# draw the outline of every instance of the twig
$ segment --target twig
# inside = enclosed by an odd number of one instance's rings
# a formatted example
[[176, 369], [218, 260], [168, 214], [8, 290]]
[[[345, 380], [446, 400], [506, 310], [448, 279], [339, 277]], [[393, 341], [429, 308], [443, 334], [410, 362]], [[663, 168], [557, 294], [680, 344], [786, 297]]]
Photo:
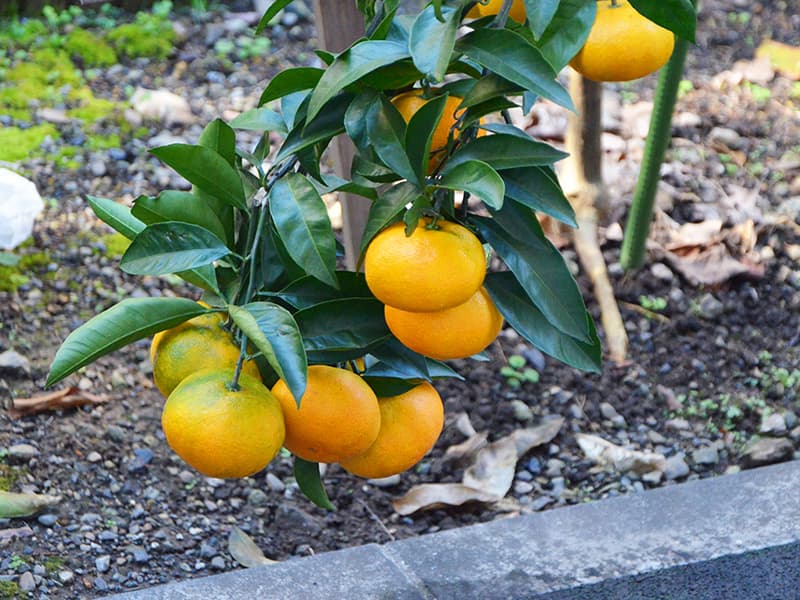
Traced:
[[369, 506], [364, 500], [358, 498], [357, 500], [367, 511], [370, 515], [378, 524], [383, 531], [388, 537], [391, 541], [395, 541], [395, 537], [373, 510]]
[[624, 301], [619, 301], [619, 304], [630, 310], [632, 310], [641, 314], [647, 318], [658, 321], [662, 323], [666, 323], [670, 321], [669, 317], [647, 309], [637, 304]]

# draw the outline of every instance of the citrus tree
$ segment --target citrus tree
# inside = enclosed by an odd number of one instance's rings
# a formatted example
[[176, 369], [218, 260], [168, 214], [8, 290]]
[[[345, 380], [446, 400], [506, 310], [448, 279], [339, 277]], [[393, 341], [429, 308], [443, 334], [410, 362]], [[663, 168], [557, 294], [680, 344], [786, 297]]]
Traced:
[[[155, 276], [175, 273], [202, 290], [202, 300], [160, 297], [123, 299], [72, 332], [58, 349], [46, 383], [52, 385], [100, 357], [137, 340], [155, 335], [151, 349], [156, 385], [167, 398], [162, 423], [168, 443], [190, 466], [215, 477], [245, 477], [263, 468], [284, 445], [294, 456], [296, 481], [313, 502], [329, 507], [317, 464], [335, 462], [359, 476], [382, 477], [410, 468], [434, 445], [443, 425], [442, 402], [430, 381], [459, 375], [444, 361], [470, 357], [480, 359], [505, 322], [541, 351], [580, 370], [600, 371], [602, 348], [578, 287], [560, 253], [544, 235], [537, 217], [543, 214], [574, 227], [574, 213], [559, 184], [553, 165], [566, 154], [513, 126], [507, 111], [520, 105], [525, 111], [542, 98], [572, 110], [572, 101], [556, 76], [583, 48], [599, 10], [630, 13], [691, 39], [695, 18], [690, 0], [603, 1], [585, 0], [432, 0], [417, 15], [397, 15], [398, 0], [357, 0], [368, 23], [367, 34], [339, 54], [317, 51], [325, 67], [293, 67], [279, 72], [264, 89], [257, 107], [227, 123], [217, 119], [207, 125], [197, 144], [170, 144], [149, 151], [194, 185], [191, 192], [169, 190], [136, 199], [130, 208], [107, 198], [87, 198], [97, 216], [132, 241], [119, 266], [126, 274]], [[341, 269], [341, 252], [321, 195], [335, 191], [357, 194], [372, 200], [358, 260], [365, 273]], [[349, 179], [324, 172], [322, 158], [333, 137], [347, 135], [357, 148]], [[600, 47], [582, 52], [582, 63], [630, 63], [640, 48]], [[258, 131], [260, 141], [251, 149], [236, 145], [236, 130]], [[276, 0], [262, 17], [260, 31], [292, 0]], [[486, 272], [490, 259], [501, 266]]]

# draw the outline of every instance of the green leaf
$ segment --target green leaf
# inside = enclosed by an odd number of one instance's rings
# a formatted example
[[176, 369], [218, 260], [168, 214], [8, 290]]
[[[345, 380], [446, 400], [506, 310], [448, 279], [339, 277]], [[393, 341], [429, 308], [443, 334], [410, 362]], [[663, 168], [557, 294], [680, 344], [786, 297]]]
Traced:
[[307, 380], [307, 359], [300, 330], [292, 315], [285, 309], [269, 302], [254, 302], [241, 307], [229, 305], [228, 309], [232, 319], [248, 339], [256, 346], [279, 377], [285, 381], [298, 406], [306, 388]]
[[449, 160], [450, 167], [472, 160], [479, 160], [487, 163], [497, 170], [521, 167], [549, 165], [568, 156], [568, 154], [542, 142], [536, 141], [526, 136], [522, 137], [507, 133], [496, 133], [496, 134], [475, 138], [456, 152]]
[[435, 7], [430, 5], [419, 13], [411, 29], [409, 46], [414, 64], [429, 80], [435, 83], [439, 82], [444, 78], [453, 53], [457, 31], [460, 20], [460, 10], [452, 7], [441, 7], [441, 14], [437, 14]]
[[135, 237], [120, 261], [120, 267], [126, 273], [140, 275], [160, 275], [194, 269], [207, 265], [229, 254], [229, 249], [216, 235], [197, 225], [172, 221], [151, 224]]
[[135, 200], [131, 213], [147, 225], [167, 221], [177, 221], [197, 225], [210, 231], [222, 240], [226, 240], [226, 232], [218, 217], [210, 207], [190, 192], [167, 190], [155, 197], [141, 196]]
[[381, 95], [377, 90], [369, 89], [357, 95], [349, 105], [346, 111], [344, 119], [344, 127], [348, 135], [359, 150], [364, 151], [369, 147], [367, 136], [367, 116], [373, 105], [379, 101]]
[[286, 134], [286, 126], [281, 115], [274, 111], [264, 107], [249, 110], [235, 117], [230, 123], [231, 127], [237, 129], [257, 131], [261, 132], [272, 131], [282, 134]]
[[655, 2], [648, 0], [629, 0], [632, 7], [641, 14], [657, 24], [673, 32], [681, 38], [693, 43], [695, 42], [696, 26], [696, 12], [692, 0], [662, 0]]
[[21, 259], [18, 255], [13, 254], [9, 252], [0, 251], [0, 266], [14, 267], [18, 265]]
[[363, 273], [357, 273], [349, 271], [337, 271], [336, 276], [338, 284], [338, 289], [329, 286], [310, 276], [306, 276], [294, 281], [277, 292], [277, 296], [285, 302], [297, 309], [303, 309], [331, 299], [344, 298], [374, 298], [368, 287]]
[[594, 22], [597, 11], [597, 3], [585, 0], [561, 0], [556, 13], [539, 41], [539, 46], [544, 56], [556, 71], [562, 70], [580, 50], [588, 37], [591, 27]]
[[198, 144], [214, 151], [227, 160], [232, 167], [235, 167], [236, 156], [235, 139], [235, 134], [232, 127], [218, 118], [211, 121], [204, 129], [198, 141]]
[[[384, 15], [379, 24], [375, 27], [370, 39], [375, 40], [385, 40], [392, 26], [398, 7], [396, 6], [387, 10], [386, 9]], [[370, 20], [372, 17], [365, 15]]]
[[590, 342], [582, 342], [566, 334], [554, 327], [530, 299], [511, 272], [501, 272], [488, 274], [484, 284], [493, 301], [507, 322], [523, 337], [543, 352], [571, 366], [583, 370], [597, 373], [601, 372], [601, 346], [591, 319], [588, 320]]
[[404, 146], [406, 124], [399, 112], [391, 102], [381, 94], [378, 101], [367, 111], [366, 131], [368, 143], [373, 147], [375, 152], [382, 162], [403, 178], [421, 186], [420, 177], [412, 165]]
[[381, 230], [395, 220], [407, 204], [414, 201], [420, 194], [415, 185], [404, 182], [394, 186], [382, 193], [370, 209], [367, 222], [363, 234], [360, 253], [362, 256], [374, 236]]
[[478, 29], [460, 39], [456, 45], [456, 50], [462, 52], [490, 71], [524, 88], [571, 110], [575, 110], [569, 94], [556, 80], [556, 73], [539, 50], [530, 44], [521, 36], [507, 29]]
[[406, 380], [388, 377], [378, 377], [366, 376], [362, 378], [368, 384], [379, 399], [397, 396], [408, 392], [419, 384], [415, 382], [411, 382]]
[[413, 115], [408, 123], [405, 134], [404, 144], [410, 163], [416, 174], [416, 181], [423, 182], [428, 171], [431, 158], [431, 144], [435, 130], [442, 116], [449, 94], [444, 94], [427, 102]]
[[146, 226], [144, 222], [133, 216], [129, 207], [109, 199], [87, 196], [87, 200], [90, 206], [99, 219], [130, 240], [134, 239], [138, 233], [142, 231]]
[[515, 169], [508, 169], [500, 172], [505, 184], [506, 196], [537, 211], [544, 213], [572, 227], [577, 227], [574, 211], [559, 184], [552, 170], [547, 167], [524, 167]]
[[583, 341], [589, 340], [586, 310], [578, 287], [558, 251], [545, 238], [535, 221], [535, 216], [526, 217], [515, 203], [506, 203], [502, 211], [495, 214], [495, 219], [483, 217], [474, 217], [471, 222], [476, 225], [483, 237], [504, 261], [520, 282], [530, 298], [552, 324], [565, 333]]
[[460, 163], [453, 167], [447, 167], [437, 185], [444, 188], [459, 191], [465, 191], [479, 198], [488, 206], [499, 210], [502, 206], [505, 193], [505, 185], [503, 179], [491, 166], [484, 162], [476, 160], [471, 160]]
[[308, 119], [313, 119], [322, 109], [324, 105], [340, 91], [347, 86], [357, 81], [362, 77], [379, 68], [409, 56], [408, 46], [400, 43], [382, 40], [367, 40], [359, 42], [339, 55], [334, 62], [324, 73], [312, 93], [308, 111]]
[[474, 86], [463, 96], [461, 106], [468, 107], [479, 104], [500, 97], [505, 97], [511, 95], [517, 95], [523, 92], [523, 88], [493, 73], [489, 73], [476, 82]]
[[326, 142], [344, 131], [343, 121], [347, 109], [353, 98], [351, 94], [341, 94], [330, 101], [323, 112], [315, 119], [310, 122], [306, 121], [298, 123], [289, 133], [275, 159], [276, 164], [295, 154], [320, 142]]
[[299, 457], [295, 456], [294, 461], [294, 475], [299, 487], [306, 497], [319, 507], [329, 510], [335, 510], [335, 506], [331, 502], [328, 497], [321, 479], [318, 463], [307, 461]]
[[267, 27], [274, 17], [294, 0], [275, 0], [268, 8], [260, 20], [256, 28], [256, 34], [260, 33]]
[[270, 214], [276, 229], [287, 251], [293, 260], [309, 274], [323, 282], [335, 287], [337, 283], [335, 271], [336, 267], [336, 250], [335, 239], [325, 203], [310, 182], [302, 175], [292, 173], [281, 179], [273, 186], [269, 198]]
[[150, 152], [176, 171], [199, 189], [232, 206], [243, 210], [247, 210], [243, 185], [238, 173], [223, 156], [211, 149], [202, 145], [173, 144], [151, 149]]
[[369, 365], [364, 374], [376, 377], [387, 377], [403, 379], [418, 379], [430, 381], [431, 377], [426, 358], [401, 344], [398, 340], [392, 338], [374, 349], [369, 353], [378, 361]]
[[537, 39], [541, 37], [546, 28], [553, 18], [559, 6], [560, 0], [524, 0], [526, 14], [530, 30]]
[[52, 386], [79, 369], [103, 356], [137, 340], [149, 337], [158, 332], [178, 325], [189, 319], [212, 311], [191, 300], [180, 298], [129, 298], [122, 301], [96, 316], [69, 334], [56, 353], [45, 386]]
[[342, 359], [357, 358], [368, 352], [370, 348], [385, 339], [390, 333], [384, 321], [384, 305], [373, 298], [347, 298], [326, 301], [301, 310], [294, 315], [303, 335], [304, 345], [309, 354], [309, 360], [314, 361], [314, 353], [322, 352], [329, 353], [342, 353]]
[[260, 107], [273, 100], [298, 92], [311, 89], [316, 86], [325, 71], [319, 68], [309, 67], [297, 67], [286, 69], [281, 71], [274, 77], [270, 81], [264, 90], [259, 100], [258, 105]]

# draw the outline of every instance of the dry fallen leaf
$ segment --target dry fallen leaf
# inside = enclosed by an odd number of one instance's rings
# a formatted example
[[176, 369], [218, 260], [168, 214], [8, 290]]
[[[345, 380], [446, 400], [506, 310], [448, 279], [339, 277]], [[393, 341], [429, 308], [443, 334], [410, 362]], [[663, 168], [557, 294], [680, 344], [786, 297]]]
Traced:
[[27, 398], [17, 398], [12, 400], [11, 407], [7, 409], [8, 416], [13, 419], [28, 415], [51, 410], [70, 408], [90, 404], [101, 404], [109, 399], [105, 396], [97, 395], [81, 390], [75, 386], [56, 391], [45, 393]]
[[244, 567], [251, 567], [266, 564], [271, 564], [277, 561], [266, 558], [262, 551], [248, 535], [238, 527], [235, 526], [231, 529], [228, 541], [228, 551], [235, 560]]
[[614, 444], [598, 436], [587, 434], [576, 433], [575, 437], [578, 444], [586, 456], [594, 462], [607, 468], [611, 468], [622, 473], [630, 471], [641, 474], [653, 471], [664, 471], [666, 460], [662, 454], [638, 451], [625, 448]]
[[761, 56], [751, 60], [741, 60], [736, 62], [733, 66], [732, 71], [742, 76], [743, 80], [760, 85], [765, 85], [771, 81], [774, 77], [775, 73], [769, 57], [765, 56]]
[[488, 494], [497, 498], [503, 498], [513, 483], [518, 456], [515, 441], [508, 436], [493, 443], [479, 451], [473, 464], [465, 470], [462, 481], [464, 485]]
[[681, 255], [670, 252], [665, 252], [663, 257], [675, 271], [679, 272], [689, 283], [695, 286], [717, 286], [737, 276], [744, 275], [754, 278], [764, 277], [764, 266], [759, 264], [748, 265], [732, 257], [724, 245], [719, 244], [706, 249], [699, 248], [689, 253]]
[[60, 496], [45, 495], [25, 493], [15, 493], [4, 491], [0, 491], [0, 518], [12, 518], [30, 516], [45, 508], [49, 507], [57, 503], [61, 500]]
[[473, 434], [462, 443], [451, 446], [447, 449], [443, 458], [444, 462], [451, 461], [461, 461], [470, 458], [476, 454], [479, 450], [487, 445], [488, 432], [485, 431]]
[[439, 508], [443, 506], [458, 506], [471, 501], [476, 501], [489, 503], [500, 500], [497, 496], [457, 483], [445, 483], [441, 484], [422, 484], [413, 487], [402, 497], [391, 502], [395, 511], [402, 516], [411, 514], [419, 510]]

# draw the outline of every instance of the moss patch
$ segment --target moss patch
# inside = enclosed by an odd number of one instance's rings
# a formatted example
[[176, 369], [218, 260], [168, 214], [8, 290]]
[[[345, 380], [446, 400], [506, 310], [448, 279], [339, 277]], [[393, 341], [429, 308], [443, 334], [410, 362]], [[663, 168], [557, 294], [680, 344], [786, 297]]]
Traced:
[[139, 12], [134, 23], [120, 25], [108, 32], [107, 39], [119, 54], [132, 58], [144, 57], [164, 59], [172, 52], [175, 39], [175, 35], [170, 21], [154, 14]]
[[117, 61], [117, 55], [111, 46], [99, 37], [88, 31], [78, 28], [74, 28], [67, 36], [64, 42], [64, 49], [68, 52], [70, 56], [78, 56], [88, 66], [92, 67], [107, 66], [114, 65]]
[[21, 597], [21, 591], [18, 584], [14, 581], [10, 581], [0, 580], [0, 600], [10, 600], [15, 599]]
[[46, 268], [51, 262], [50, 257], [46, 252], [36, 252], [21, 256], [18, 264], [14, 266], [0, 266], [0, 291], [12, 293], [16, 291], [20, 286], [24, 285], [30, 281], [29, 275], [34, 272], [39, 272]]
[[25, 475], [25, 471], [17, 469], [3, 463], [0, 463], [0, 491], [10, 491], [21, 476]]
[[55, 139], [59, 137], [59, 133], [52, 124], [44, 124], [25, 129], [14, 127], [5, 127], [0, 130], [0, 161], [13, 162], [25, 159], [35, 152], [48, 137]]

